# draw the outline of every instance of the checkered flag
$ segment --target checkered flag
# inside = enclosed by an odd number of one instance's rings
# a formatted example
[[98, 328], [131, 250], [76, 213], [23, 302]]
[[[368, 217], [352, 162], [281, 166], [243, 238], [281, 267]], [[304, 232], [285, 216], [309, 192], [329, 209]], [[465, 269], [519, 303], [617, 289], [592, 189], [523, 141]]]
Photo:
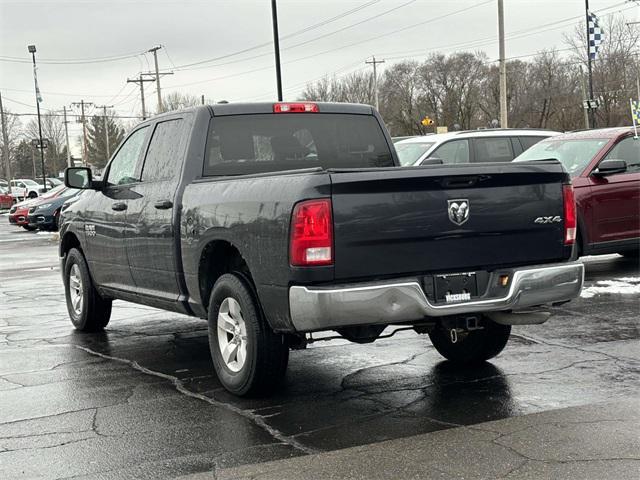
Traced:
[[595, 60], [599, 47], [603, 41], [604, 35], [598, 23], [597, 16], [591, 12], [588, 12], [588, 29], [589, 39], [588, 37], [589, 45], [589, 57], [591, 60]]

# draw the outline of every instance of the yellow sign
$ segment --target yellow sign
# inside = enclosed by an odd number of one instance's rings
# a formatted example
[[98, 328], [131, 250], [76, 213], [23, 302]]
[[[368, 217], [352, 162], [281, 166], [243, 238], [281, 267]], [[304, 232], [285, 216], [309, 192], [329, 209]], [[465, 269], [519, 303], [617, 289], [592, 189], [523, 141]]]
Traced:
[[422, 119], [421, 124], [424, 126], [430, 126], [434, 125], [434, 122], [430, 117], [426, 116]]

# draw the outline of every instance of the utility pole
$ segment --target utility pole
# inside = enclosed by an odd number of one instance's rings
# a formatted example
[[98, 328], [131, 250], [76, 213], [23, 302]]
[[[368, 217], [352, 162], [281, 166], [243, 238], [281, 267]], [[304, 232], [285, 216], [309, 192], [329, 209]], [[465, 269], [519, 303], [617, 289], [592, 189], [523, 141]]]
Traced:
[[72, 105], [80, 105], [81, 109], [81, 120], [83, 131], [83, 144], [82, 153], [83, 165], [87, 166], [88, 161], [87, 138], [86, 119], [85, 110], [85, 106], [93, 105], [93, 103], [82, 100], [79, 102], [73, 102]]
[[505, 41], [504, 16], [504, 9], [503, 0], [498, 0], [498, 19], [499, 41], [499, 64], [500, 86], [500, 128], [508, 128], [507, 87]]
[[374, 93], [374, 97], [375, 105], [376, 110], [379, 110], [378, 86], [377, 75], [377, 64], [381, 64], [386, 62], [384, 60], [380, 61], [376, 61], [375, 56], [372, 56], [372, 61], [365, 61], [365, 64], [372, 64], [373, 66]]
[[63, 106], [64, 123], [65, 133], [66, 148], [67, 160], [67, 165], [68, 167], [72, 167], [70, 149], [68, 131], [68, 126], [67, 113], [66, 106]]
[[272, 18], [273, 30], [274, 42], [275, 64], [276, 70], [277, 90], [278, 102], [283, 100], [282, 88], [281, 67], [280, 57], [279, 38], [278, 28], [277, 9], [276, 0], [271, 0], [272, 14]]
[[2, 123], [3, 153], [5, 165], [5, 174], [7, 178], [8, 186], [8, 191], [11, 195], [11, 182], [12, 178], [11, 171], [9, 151], [8, 136], [7, 130], [6, 119], [3, 107], [1, 92], [0, 94], [0, 119]]
[[157, 91], [158, 110], [158, 114], [163, 112], [163, 108], [161, 92], [160, 81], [160, 75], [159, 68], [158, 64], [157, 51], [163, 47], [159, 45], [152, 48], [147, 52], [153, 53], [155, 66], [155, 76]]
[[589, 105], [587, 97], [586, 88], [586, 83], [582, 66], [580, 66], [580, 82], [583, 100], [583, 107], [585, 126], [586, 129], [589, 129], [589, 117], [587, 105]]
[[108, 127], [107, 110], [107, 108], [113, 108], [114, 106], [113, 105], [107, 106], [108, 105], [105, 105], [101, 106], [96, 106], [96, 108], [101, 108], [103, 111], [103, 127], [105, 131], [106, 150], [106, 154], [107, 160], [107, 162], [110, 157], [110, 147]]
[[127, 79], [127, 83], [138, 83], [140, 88], [141, 103], [142, 113], [142, 119], [146, 121], [145, 95], [144, 97], [144, 82], [151, 82], [156, 80], [149, 77], [149, 79], [144, 79], [142, 72], [138, 79]]
[[586, 31], [586, 48], [588, 63], [589, 94], [589, 109], [590, 124], [591, 128], [595, 128], [596, 124], [594, 98], [593, 80], [592, 61], [591, 57], [589, 35], [590, 37], [589, 24], [589, 0], [585, 0]]

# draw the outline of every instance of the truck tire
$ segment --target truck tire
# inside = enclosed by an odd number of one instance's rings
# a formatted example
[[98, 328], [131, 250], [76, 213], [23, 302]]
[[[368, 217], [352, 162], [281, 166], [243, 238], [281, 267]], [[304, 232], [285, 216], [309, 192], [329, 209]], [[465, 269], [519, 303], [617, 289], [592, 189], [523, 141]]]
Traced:
[[71, 321], [76, 329], [85, 332], [93, 332], [103, 330], [109, 322], [112, 308], [112, 300], [101, 297], [92, 282], [84, 255], [78, 250], [74, 248], [67, 253], [64, 269], [64, 283], [67, 308]]
[[504, 349], [510, 336], [511, 326], [498, 324], [484, 317], [483, 329], [469, 331], [465, 336], [460, 336], [455, 343], [452, 342], [450, 330], [439, 326], [433, 329], [429, 336], [433, 345], [440, 354], [448, 360], [457, 364], [474, 364], [483, 362], [496, 356]]
[[230, 392], [239, 396], [254, 396], [268, 393], [274, 390], [283, 378], [287, 368], [289, 351], [285, 336], [272, 331], [265, 319], [258, 300], [249, 282], [240, 274], [229, 273], [221, 276], [216, 282], [213, 288], [208, 309], [208, 322], [209, 344], [215, 371], [222, 385]]

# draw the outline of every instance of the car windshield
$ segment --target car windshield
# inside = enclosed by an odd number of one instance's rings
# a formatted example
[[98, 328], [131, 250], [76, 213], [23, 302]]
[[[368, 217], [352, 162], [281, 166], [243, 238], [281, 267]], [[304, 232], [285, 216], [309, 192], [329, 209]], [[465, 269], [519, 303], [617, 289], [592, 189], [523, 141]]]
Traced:
[[21, 180], [25, 185], [38, 186], [38, 183], [33, 180], [29, 179], [23, 179], [25, 180]]
[[423, 142], [419, 143], [413, 142], [409, 142], [405, 143], [399, 143], [395, 144], [401, 166], [409, 166], [415, 164], [417, 160], [423, 156], [434, 144], [434, 142]]
[[571, 176], [572, 177], [578, 176], [601, 149], [605, 145], [609, 142], [609, 139], [582, 139], [566, 140], [555, 138], [542, 141], [536, 144], [516, 158], [515, 161], [530, 161], [554, 159], [560, 161]]

